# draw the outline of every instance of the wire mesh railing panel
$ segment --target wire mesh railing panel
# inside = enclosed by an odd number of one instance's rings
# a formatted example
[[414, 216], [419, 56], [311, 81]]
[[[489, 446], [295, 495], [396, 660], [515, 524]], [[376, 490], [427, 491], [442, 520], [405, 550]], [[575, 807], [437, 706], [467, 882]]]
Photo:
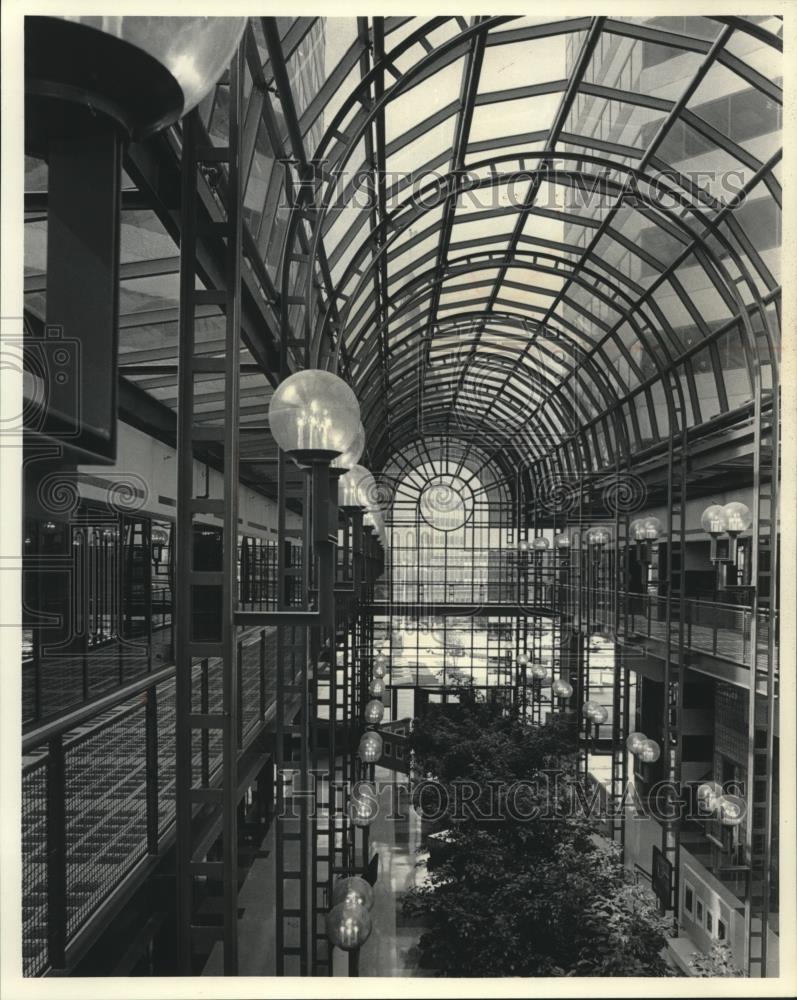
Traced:
[[37, 716], [37, 689], [36, 662], [32, 656], [26, 656], [24, 652], [24, 635], [23, 637], [23, 652], [21, 682], [22, 686], [22, 720], [23, 725], [34, 721]]
[[66, 800], [67, 916], [67, 933], [70, 937], [120, 881], [125, 874], [146, 852], [145, 708], [139, 697], [124, 704], [113, 722], [98, 728], [87, 736], [82, 736], [65, 747]]
[[278, 658], [277, 652], [278, 640], [278, 628], [267, 628], [265, 632], [265, 674], [264, 678], [265, 690], [265, 702], [267, 711], [275, 703], [276, 697], [277, 672]]
[[48, 718], [61, 714], [82, 701], [84, 663], [82, 655], [62, 655], [42, 656], [39, 665], [39, 673], [41, 717]]
[[22, 831], [22, 956], [23, 976], [34, 976], [42, 971], [47, 962], [47, 878], [46, 757], [23, 772], [21, 803]]
[[245, 735], [260, 719], [261, 662], [262, 650], [260, 632], [256, 631], [241, 644], [241, 676], [240, 680], [241, 692], [241, 720], [242, 730]]
[[122, 670], [123, 683], [129, 683], [147, 673], [150, 668], [150, 654], [148, 646], [121, 642]]
[[161, 835], [174, 820], [175, 816], [175, 726], [176, 712], [174, 683], [170, 682], [159, 687], [157, 707], [158, 731], [158, 828]]

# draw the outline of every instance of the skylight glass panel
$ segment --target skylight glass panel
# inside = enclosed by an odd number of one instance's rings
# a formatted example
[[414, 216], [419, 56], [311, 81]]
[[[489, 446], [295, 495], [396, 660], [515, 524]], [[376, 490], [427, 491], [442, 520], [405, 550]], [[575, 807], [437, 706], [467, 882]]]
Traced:
[[[565, 61], [565, 35], [555, 35], [540, 39], [532, 39], [497, 45], [488, 46], [484, 54], [479, 87], [480, 93], [508, 90], [561, 79], [567, 76]], [[515, 28], [514, 23], [509, 26]]]
[[441, 304], [449, 304], [453, 302], [466, 303], [470, 304], [487, 298], [492, 287], [491, 283], [485, 283], [473, 288], [468, 288], [462, 287], [451, 289], [444, 286], [440, 299]]
[[458, 59], [432, 75], [424, 79], [416, 86], [405, 90], [386, 105], [385, 118], [386, 141], [391, 142], [424, 119], [429, 118], [457, 101], [460, 93], [464, 60]]
[[[728, 52], [745, 62], [752, 69], [771, 81], [780, 81], [783, 70], [782, 54], [744, 31], [738, 30], [732, 34], [725, 47]], [[773, 34], [778, 35], [782, 29], [782, 24], [777, 17], [763, 18], [759, 25]]]
[[544, 295], [530, 289], [522, 289], [501, 283], [498, 297], [499, 301], [512, 303], [525, 309], [544, 313], [552, 303], [554, 297]]
[[457, 199], [457, 217], [460, 218], [471, 213], [488, 210], [509, 209], [518, 209], [522, 207], [530, 186], [530, 182], [527, 177], [520, 177], [507, 183], [464, 190]]
[[516, 267], [510, 267], [505, 274], [505, 281], [523, 285], [532, 285], [558, 292], [563, 287], [565, 278], [561, 275], [553, 274], [538, 270]]
[[388, 182], [393, 185], [399, 178], [410, 175], [421, 180], [418, 191], [434, 180], [434, 175], [424, 176], [424, 167], [443, 153], [450, 150], [452, 146], [457, 115], [452, 115], [417, 138], [390, 153], [386, 160], [386, 169], [389, 175]]
[[761, 160], [767, 159], [781, 144], [782, 106], [751, 85], [740, 76], [720, 64], [715, 63], [686, 106], [704, 122]]
[[533, 211], [527, 216], [524, 226], [523, 233], [526, 237], [537, 240], [543, 240], [559, 242], [574, 242], [572, 230], [576, 226], [580, 231], [585, 228], [576, 220], [567, 225], [564, 220], [554, 219], [538, 214]]
[[483, 161], [502, 160], [494, 165], [499, 172], [509, 172], [515, 169], [524, 170], [535, 169], [540, 159], [532, 154], [546, 148], [547, 128], [541, 130], [541, 137], [521, 142], [514, 136], [496, 137], [479, 143], [468, 142], [466, 164], [478, 174], [489, 171], [490, 167], [486, 163], [480, 167], [475, 166]]
[[712, 41], [718, 36], [723, 27], [722, 23], [712, 18], [693, 16], [672, 16], [665, 15], [653, 17], [619, 17], [614, 20], [671, 33], [675, 36], [681, 35], [690, 38], [694, 38], [706, 41]]
[[469, 138], [470, 143], [484, 141], [506, 136], [513, 136], [550, 128], [557, 109], [561, 101], [561, 93], [555, 93], [479, 106], [475, 109]]
[[687, 123], [679, 119], [668, 132], [657, 151], [657, 157], [673, 168], [719, 203], [723, 204], [734, 198], [755, 173], [755, 168], [747, 165], [731, 152], [718, 146], [714, 140], [708, 139]]
[[646, 149], [655, 135], [666, 115], [665, 111], [636, 104], [623, 100], [607, 99], [580, 91], [573, 104], [564, 128], [565, 132], [602, 142], [609, 142], [625, 146]]
[[650, 41], [644, 41], [604, 31], [599, 39], [584, 75], [585, 82], [629, 92], [648, 95], [671, 101], [677, 100], [691, 80], [704, 58], [703, 53], [690, 51]]
[[462, 222], [457, 216], [452, 232], [452, 243], [459, 243], [471, 241], [485, 237], [492, 237], [498, 239], [502, 237], [508, 237], [512, 231], [517, 220], [517, 212], [505, 212], [505, 213], [487, 218], [482, 218], [470, 221], [466, 219]]
[[462, 285], [474, 283], [489, 282], [494, 280], [497, 272], [495, 268], [485, 268], [480, 270], [470, 271], [447, 278], [445, 284], [448, 289]]

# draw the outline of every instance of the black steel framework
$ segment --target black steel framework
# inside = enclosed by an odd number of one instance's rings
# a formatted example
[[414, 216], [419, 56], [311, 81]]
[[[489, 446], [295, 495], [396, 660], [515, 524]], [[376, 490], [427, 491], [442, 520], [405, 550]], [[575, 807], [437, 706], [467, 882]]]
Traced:
[[[608, 517], [615, 537], [600, 576], [586, 547], [517, 560], [515, 605], [531, 603], [515, 634], [515, 653], [544, 651], [540, 609], [550, 613], [553, 675], [573, 678], [577, 716], [590, 691], [590, 634], [602, 624], [614, 627], [616, 660], [612, 691], [611, 800], [618, 804], [626, 783], [632, 660], [628, 512], [606, 506], [601, 477], [643, 467], [666, 512], [663, 756], [665, 776], [680, 781], [687, 608], [685, 581], [686, 503], [695, 446], [726, 421], [752, 425], [747, 475], [754, 489], [748, 726], [749, 807], [744, 840], [746, 972], [766, 975], [772, 851], [774, 725], [777, 709], [777, 559], [779, 448], [779, 284], [765, 253], [736, 217], [746, 198], [780, 216], [779, 148], [761, 158], [754, 146], [711, 123], [704, 91], [718, 72], [735, 74], [776, 135], [782, 98], [776, 60], [782, 48], [777, 19], [696, 18], [679, 27], [611, 17], [357, 19], [342, 54], [310, 98], [300, 99], [301, 60], [322, 26], [321, 19], [252, 19], [229, 72], [202, 106], [167, 134], [130, 148], [124, 164], [137, 189], [121, 194], [122, 216], [152, 227], [173, 249], [121, 265], [121, 399], [147, 402], [147, 421], [177, 439], [180, 463], [177, 522], [177, 835], [181, 969], [192, 969], [192, 936], [208, 936], [194, 919], [193, 881], [199, 873], [222, 883], [224, 971], [237, 971], [237, 811], [241, 741], [236, 638], [241, 625], [277, 625], [277, 817], [292, 804], [282, 773], [298, 762], [300, 793], [321, 761], [317, 710], [327, 708], [330, 775], [352, 779], [364, 773], [352, 753], [374, 646], [374, 579], [381, 560], [355, 514], [341, 517], [343, 567], [335, 616], [322, 615], [319, 561], [332, 543], [318, 534], [319, 485], [280, 455], [261, 421], [271, 386], [297, 368], [317, 365], [339, 371], [361, 399], [368, 463], [388, 484], [433, 455], [441, 438], [447, 460], [504, 494], [517, 540], [552, 528], [577, 532]], [[334, 875], [354, 870], [356, 848], [342, 793], [321, 787], [329, 824], [309, 823], [307, 796], [298, 795], [298, 828], [277, 819], [277, 971], [295, 957], [301, 974], [333, 970], [320, 925]], [[279, 501], [278, 606], [247, 610], [236, 593], [239, 481], [254, 485]], [[650, 50], [691, 61], [677, 97], [647, 93], [640, 75], [626, 83], [595, 78], [603, 45], [630, 58]], [[562, 41], [561, 78], [498, 90], [492, 56]], [[735, 196], [723, 199], [683, 169], [688, 141], [738, 165], [743, 181]], [[529, 132], [478, 139], [482, 110], [551, 99], [550, 111]], [[204, 512], [224, 515], [222, 566], [203, 572], [192, 567], [193, 521]], [[391, 133], [394, 109], [459, 69], [451, 100], [402, 131]], [[192, 635], [192, 588], [219, 587], [222, 634], [211, 642]], [[224, 681], [221, 712], [195, 711], [196, 659], [217, 658]], [[220, 784], [195, 783], [192, 738], [214, 730], [222, 736]], [[587, 132], [590, 105], [642, 118], [645, 125], [604, 138]], [[192, 460], [199, 453], [224, 468], [224, 497], [195, 497]], [[506, 194], [511, 180], [526, 185], [519, 205], [464, 211], [465, 195]], [[344, 172], [363, 164], [368, 177], [369, 209], [338, 226], [359, 188]], [[517, 676], [524, 711], [539, 723], [543, 710], [540, 685]], [[678, 827], [662, 826], [662, 851], [676, 871], [672, 905], [678, 907]], [[26, 280], [28, 320], [42, 320], [44, 273]], [[54, 897], [48, 949], [63, 965], [66, 932]], [[136, 283], [180, 275], [175, 297], [136, 293]], [[403, 152], [416, 172], [439, 170], [429, 182], [385, 176]], [[697, 381], [707, 371], [716, 392], [718, 421], [709, 425]], [[25, 197], [30, 227], [41, 224], [49, 193], [33, 190]], [[690, 290], [690, 270], [712, 291], [712, 306], [699, 307]], [[47, 844], [55, 894], [60, 885], [62, 844]], [[47, 764], [53, 788], [65, 764], [55, 736]], [[594, 596], [610, 578], [617, 582], [615, 606], [601, 609]], [[735, 360], [750, 384], [741, 404], [730, 390]], [[769, 75], [744, 58], [753, 44], [771, 55]], [[321, 651], [330, 648], [328, 691], [317, 671]], [[765, 613], [770, 613], [764, 667], [757, 658]], [[206, 860], [222, 819], [221, 860]], [[134, 339], [141, 330], [162, 346], [142, 348]], [[544, 501], [559, 489], [569, 496], [559, 508]], [[580, 212], [576, 197], [588, 191], [597, 201]], [[584, 730], [582, 767], [595, 747]], [[643, 222], [656, 238], [634, 241]], [[153, 684], [148, 713], [158, 711]]]

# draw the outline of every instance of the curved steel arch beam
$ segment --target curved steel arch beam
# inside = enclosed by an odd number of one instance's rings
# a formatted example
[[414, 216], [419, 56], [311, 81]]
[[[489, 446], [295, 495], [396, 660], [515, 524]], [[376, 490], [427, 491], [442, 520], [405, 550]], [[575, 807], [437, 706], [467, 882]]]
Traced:
[[[666, 370], [662, 364], [661, 357], [647, 344], [644, 330], [640, 329], [636, 327], [635, 319], [631, 316], [628, 320], [642, 343], [647, 347], [650, 355], [654, 360], [658, 368], [663, 372]], [[500, 267], [502, 263], [498, 262], [476, 262], [457, 271], [458, 274], [467, 273], [468, 270], [482, 270], [491, 267]], [[478, 319], [483, 315], [486, 317], [493, 315], [512, 315], [510, 314], [489, 314], [473, 311], [463, 312], [456, 314], [458, 320], [463, 317], [468, 317], [471, 321], [474, 317]], [[626, 351], [622, 342], [618, 340], [617, 344], [631, 368], [635, 370], [636, 366], [631, 357]], [[534, 267], [519, 260], [517, 267], [527, 267], [549, 273], [560, 273], [551, 268]], [[671, 361], [667, 345], [660, 342], [659, 344], [663, 357]], [[605, 381], [600, 374], [596, 379], [597, 368], [593, 368], [593, 380], [600, 385], [605, 386]], [[601, 393], [607, 406], [613, 397], [613, 392], [607, 393], [605, 389], [601, 389]], [[549, 324], [549, 329], [555, 329], [561, 323], [566, 325], [567, 321], [560, 317], [557, 323]], [[358, 344], [350, 344], [350, 349], [353, 356], [357, 353]], [[594, 294], [594, 286], [583, 283], [585, 288]], [[623, 295], [623, 289], [614, 289], [615, 298], [619, 295]], [[514, 303], [515, 307], [521, 310], [524, 308], [523, 304]], [[601, 295], [609, 305], [615, 306], [608, 298]], [[607, 284], [611, 284], [600, 275], [596, 276]], [[547, 354], [549, 357], [553, 357], [552, 352], [548, 352], [543, 349], [543, 353]], [[574, 345], [573, 351], [580, 351], [579, 345]], [[538, 256], [550, 256], [555, 259], [554, 255], [535, 254]], [[569, 342], [570, 338], [565, 335], [564, 342]], [[445, 275], [438, 280], [444, 280], [450, 275]], [[518, 370], [525, 371], [525, 366], [521, 366]], [[578, 306], [574, 304], [574, 308], [578, 309]], [[581, 356], [586, 359], [586, 354]], [[581, 284], [581, 278], [577, 279]]]
[[[746, 282], [762, 321], [769, 350], [774, 360], [774, 371], [778, 368], [775, 346], [775, 340], [763, 301], [753, 279], [748, 276], [746, 266], [720, 230], [720, 221], [734, 210], [749, 190], [753, 189], [781, 158], [783, 151], [777, 151], [745, 185], [735, 200], [728, 202], [706, 228], [702, 238], [685, 247], [664, 272], [650, 284], [641, 297], [637, 308], [641, 309], [643, 302], [658, 311], [652, 299], [653, 294], [664, 281], [670, 280], [679, 265], [698, 249], [704, 247], [706, 237], [710, 234], [726, 247], [729, 256]], [[736, 282], [732, 281], [726, 267], [716, 257], [715, 253], [710, 253], [709, 258], [724, 278], [722, 284], [736, 304], [736, 317], [740, 322], [749, 351], [748, 361], [751, 365], [750, 370], [754, 377], [760, 366], [758, 347], [747, 307], [743, 301]], [[592, 348], [590, 354], [602, 345], [602, 341]], [[680, 400], [682, 412], [686, 412], [683, 400]], [[609, 331], [607, 337], [616, 331], [616, 327]]]
[[[309, 318], [309, 310], [307, 315], [308, 315]], [[605, 342], [605, 337], [604, 340]]]
[[[360, 299], [372, 269], [378, 265], [380, 258], [387, 254], [402, 232], [396, 225], [395, 212], [406, 212], [407, 206], [403, 205], [396, 209], [390, 222], [395, 230], [394, 234], [380, 246], [371, 263], [362, 271], [358, 270], [363, 259], [370, 253], [372, 233], [364, 240], [359, 252], [350, 263], [339, 284], [344, 288], [352, 274], [358, 273], [361, 277], [354, 291], [347, 296], [347, 308], [343, 311], [348, 319], [353, 304]], [[639, 197], [639, 181], [654, 189], [662, 188], [665, 194], [677, 196], [685, 208], [696, 215], [701, 225], [706, 226], [705, 216], [698, 215], [695, 207], [683, 198], [680, 192], [675, 192], [664, 186], [660, 177], [647, 175], [643, 172], [602, 157], [584, 154], [568, 153], [566, 158], [606, 168], [611, 167], [623, 171], [633, 179], [636, 193], [635, 197]], [[471, 185], [471, 189], [495, 186], [517, 177], [519, 171], [508, 174], [480, 178], [476, 184]], [[512, 154], [505, 157], [491, 158], [474, 165], [472, 169], [493, 165], [497, 162], [509, 161], [516, 162], [519, 154]], [[684, 231], [684, 238], [688, 241], [693, 241], [697, 233], [681, 218], [675, 218], [676, 227]], [[642, 199], [646, 207], [658, 212], [662, 207], [646, 194]], [[314, 338], [317, 350], [319, 340], [323, 339], [327, 322], [324, 317], [322, 329], [316, 331]], [[550, 170], [547, 175], [554, 180], [564, 172]], [[531, 151], [527, 158], [544, 156], [544, 151]], [[426, 206], [413, 220], [432, 210], [432, 206]], [[426, 195], [425, 190], [418, 193], [421, 203], [425, 203]], [[436, 190], [439, 185], [431, 184], [428, 189]], [[652, 259], [651, 263], [655, 268], [659, 262]], [[575, 172], [565, 171], [566, 176], [572, 176]], [[430, 227], [424, 234], [440, 227]], [[530, 176], [529, 170], [519, 172]], [[598, 230], [609, 228], [598, 225]], [[579, 261], [570, 267], [579, 267]], [[346, 324], [342, 317], [341, 322], [344, 328]], [[580, 263], [583, 267], [585, 253]], [[451, 174], [445, 179], [450, 183]], [[592, 175], [582, 175], [592, 179]], [[597, 243], [598, 235], [592, 243]], [[639, 256], [639, 249], [634, 250]], [[660, 317], [660, 322], [667, 322]]]

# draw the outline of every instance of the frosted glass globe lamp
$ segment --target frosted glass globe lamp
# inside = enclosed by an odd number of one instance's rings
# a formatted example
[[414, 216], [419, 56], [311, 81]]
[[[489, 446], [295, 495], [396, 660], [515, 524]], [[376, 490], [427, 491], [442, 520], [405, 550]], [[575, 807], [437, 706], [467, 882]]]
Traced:
[[365, 722], [372, 725], [377, 725], [382, 721], [384, 714], [384, 706], [381, 700], [374, 698], [367, 703], [364, 712]]
[[327, 915], [326, 920], [327, 937], [333, 946], [347, 952], [356, 951], [368, 940], [372, 930], [372, 922], [370, 914], [365, 906], [348, 903], [344, 901], [333, 907]]
[[631, 753], [638, 756], [641, 752], [644, 744], [647, 740], [646, 735], [640, 731], [634, 731], [626, 738], [626, 747]]
[[268, 417], [272, 435], [280, 448], [299, 461], [325, 457], [330, 461], [349, 450], [355, 443], [361, 427], [359, 405], [354, 392], [343, 380], [333, 373], [316, 369], [306, 369], [290, 376], [277, 387], [270, 401]]
[[331, 899], [332, 908], [342, 903], [352, 906], [362, 906], [369, 910], [374, 906], [374, 892], [372, 886], [364, 877], [354, 875], [338, 879], [334, 884]]
[[565, 700], [571, 698], [573, 693], [573, 686], [566, 680], [560, 678], [553, 682], [552, 689], [553, 694], [558, 698]]
[[744, 821], [746, 813], [746, 801], [738, 795], [720, 795], [716, 801], [716, 807], [719, 813], [720, 822], [724, 825], [730, 827], [737, 827]]
[[374, 763], [378, 762], [382, 755], [383, 747], [382, 737], [379, 733], [372, 731], [368, 731], [361, 737], [358, 748], [358, 753], [362, 760], [367, 763]]
[[638, 755], [641, 761], [645, 763], [654, 763], [659, 760], [661, 754], [661, 750], [657, 742], [651, 739], [646, 739], [642, 745]]

